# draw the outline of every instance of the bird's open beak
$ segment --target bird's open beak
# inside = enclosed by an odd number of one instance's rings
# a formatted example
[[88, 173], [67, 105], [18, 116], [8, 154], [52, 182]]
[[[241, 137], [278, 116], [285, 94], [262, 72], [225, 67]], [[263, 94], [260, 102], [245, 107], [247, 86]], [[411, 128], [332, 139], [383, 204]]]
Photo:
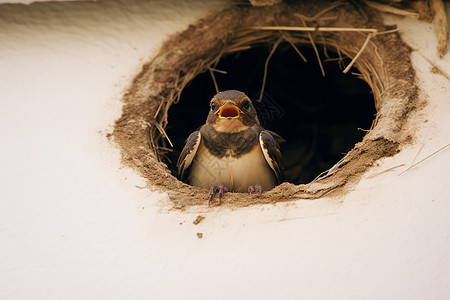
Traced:
[[244, 113], [235, 105], [230, 103], [225, 103], [225, 104], [221, 106], [217, 112], [218, 115], [220, 119], [234, 119], [239, 117], [239, 116]]

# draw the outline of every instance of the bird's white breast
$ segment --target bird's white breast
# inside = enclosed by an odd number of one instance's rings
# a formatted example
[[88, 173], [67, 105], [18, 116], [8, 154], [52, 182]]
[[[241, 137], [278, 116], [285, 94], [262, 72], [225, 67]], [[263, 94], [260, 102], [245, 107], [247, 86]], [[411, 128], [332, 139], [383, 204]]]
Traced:
[[209, 188], [213, 185], [223, 185], [227, 187], [232, 191], [239, 192], [247, 192], [249, 186], [260, 184], [264, 191], [272, 189], [276, 184], [275, 177], [264, 157], [263, 153], [259, 145], [255, 146], [251, 152], [242, 155], [238, 158], [234, 158], [230, 156], [219, 158], [213, 155], [201, 144], [196, 155], [191, 168], [191, 173], [189, 181], [191, 185], [205, 188]]

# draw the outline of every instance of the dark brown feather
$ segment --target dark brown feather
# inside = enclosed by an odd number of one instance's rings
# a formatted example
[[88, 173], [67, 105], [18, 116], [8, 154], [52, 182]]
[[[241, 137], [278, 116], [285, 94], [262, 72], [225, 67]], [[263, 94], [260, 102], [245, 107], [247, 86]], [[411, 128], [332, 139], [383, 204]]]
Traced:
[[275, 174], [278, 182], [279, 183], [283, 182], [284, 178], [282, 162], [282, 156], [277, 142], [273, 136], [271, 132], [264, 130], [260, 132], [260, 136], [262, 143], [263, 150], [266, 149], [272, 162], [268, 162]]
[[195, 150], [197, 150], [197, 144], [201, 138], [201, 136], [200, 131], [195, 131], [187, 138], [185, 146], [182, 151], [177, 162], [178, 172], [178, 177], [182, 180], [184, 177], [184, 173], [189, 166], [192, 161], [192, 158], [189, 164], [187, 160], [188, 156], [190, 159], [191, 155], [194, 155], [194, 157], [196, 153], [191, 153]]

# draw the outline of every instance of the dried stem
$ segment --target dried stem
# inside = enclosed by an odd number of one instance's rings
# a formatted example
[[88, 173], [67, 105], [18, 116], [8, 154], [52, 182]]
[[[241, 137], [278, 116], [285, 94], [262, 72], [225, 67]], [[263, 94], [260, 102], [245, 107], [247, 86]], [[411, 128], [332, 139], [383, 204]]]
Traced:
[[173, 145], [171, 141], [166, 133], [164, 129], [159, 123], [155, 122], [153, 123], [162, 135], [166, 138], [169, 143], [172, 148], [173, 146]]
[[268, 66], [270, 59], [274, 53], [281, 41], [281, 39], [278, 39], [273, 46], [266, 60], [264, 70], [263, 81], [259, 99], [258, 102], [261, 102], [262, 100], [263, 95], [265, 87], [267, 76]]
[[212, 69], [213, 68], [208, 68], [212, 79], [215, 87], [216, 93], [219, 93], [219, 88], [217, 82], [215, 78], [214, 73]]
[[362, 32], [377, 33], [378, 31], [377, 29], [371, 28], [355, 28], [333, 27], [309, 27], [305, 25], [304, 27], [288, 26], [264, 26], [252, 27], [252, 29], [259, 30], [269, 30], [267, 31], [274, 30], [294, 31], [305, 32]]
[[433, 24], [438, 43], [438, 52], [441, 58], [446, 54], [447, 50], [448, 29], [447, 18], [443, 2], [442, 0], [430, 0], [429, 2], [431, 11], [433, 18]]
[[351, 68], [356, 61], [360, 56], [364, 50], [367, 46], [369, 42], [371, 37], [372, 37], [373, 33], [369, 33], [363, 45], [359, 51], [349, 64], [343, 71], [344, 74], [346, 74]]
[[281, 31], [280, 32], [280, 33], [283, 37], [293, 48], [302, 59], [305, 63], [307, 63], [307, 59], [306, 58], [295, 45], [292, 40], [292, 38], [289, 33]]
[[321, 17], [321, 16], [330, 11], [334, 9], [339, 6], [346, 4], [345, 2], [339, 1], [331, 4], [326, 8], [321, 11], [312, 17], [310, 17], [300, 14], [293, 14], [301, 18], [306, 21], [310, 22], [315, 21]]
[[395, 15], [411, 17], [417, 19], [419, 18], [419, 14], [414, 12], [409, 11], [397, 8], [390, 5], [380, 3], [372, 1], [367, 0], [363, 1], [370, 7], [371, 7], [381, 12], [395, 14]]
[[374, 174], [367, 177], [369, 178], [373, 178], [379, 175], [389, 172], [398, 168], [404, 166], [404, 164], [401, 164], [390, 168]]
[[412, 165], [408, 168], [403, 171], [399, 174], [397, 175], [399, 176], [413, 168], [421, 163], [426, 160], [435, 155], [439, 152], [447, 148], [450, 144], [448, 144], [443, 147], [439, 149], [431, 154], [427, 156], [418, 162]]
[[[325, 73], [320, 57], [319, 53], [314, 41], [310, 32], [307, 32], [308, 37], [310, 41], [315, 53], [321, 70], [322, 76], [325, 77]], [[302, 22], [305, 27], [307, 26], [305, 20], [302, 18], [301, 17]]]
[[447, 79], [450, 80], [450, 75], [438, 65], [425, 56], [420, 52], [418, 53], [431, 65], [438, 71]]

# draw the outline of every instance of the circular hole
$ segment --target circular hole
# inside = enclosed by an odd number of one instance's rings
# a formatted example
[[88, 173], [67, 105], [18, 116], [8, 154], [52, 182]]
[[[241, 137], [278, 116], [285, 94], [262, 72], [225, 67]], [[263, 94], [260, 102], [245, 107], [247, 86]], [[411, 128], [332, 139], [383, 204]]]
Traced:
[[[298, 48], [307, 60], [306, 63], [288, 43], [281, 43], [269, 61], [266, 83], [262, 99], [260, 95], [265, 63], [271, 49], [270, 45], [255, 47], [250, 50], [233, 53], [222, 58], [216, 68], [214, 76], [220, 90], [236, 89], [245, 92], [253, 101], [262, 126], [277, 133], [286, 140], [281, 146], [285, 170], [285, 181], [296, 184], [308, 183], [335, 164], [362, 139], [365, 133], [362, 129], [370, 129], [376, 112], [370, 85], [357, 77], [358, 71], [354, 68], [346, 74], [342, 73], [343, 66], [349, 64], [349, 59], [341, 60], [337, 53], [319, 47], [320, 54], [327, 53], [328, 58], [322, 60], [325, 76], [323, 76], [314, 51], [311, 47]], [[209, 101], [217, 93], [210, 72], [205, 72], [196, 76], [182, 91], [179, 103], [171, 106], [168, 115], [168, 123], [166, 131], [174, 146], [173, 151], [167, 154], [165, 161], [174, 176], [178, 173], [175, 164], [189, 134], [205, 123], [209, 108]]]
[[[259, 204], [301, 199], [317, 199], [331, 192], [346, 193], [348, 186], [357, 182], [368, 168], [381, 158], [393, 155], [399, 151], [401, 143], [411, 140], [406, 121], [411, 110], [415, 108], [417, 96], [416, 77], [410, 61], [410, 49], [390, 27], [383, 25], [382, 20], [376, 12], [352, 2], [337, 2], [333, 4], [318, 2], [279, 3], [276, 9], [233, 6], [208, 16], [167, 40], [153, 59], [144, 65], [142, 70], [135, 78], [123, 99], [123, 115], [117, 120], [111, 136], [120, 148], [124, 164], [137, 170], [147, 181], [148, 188], [167, 192], [176, 207], [206, 204], [209, 190], [190, 186], [178, 180], [171, 172], [187, 135], [205, 122], [209, 101], [216, 92], [208, 71], [210, 67], [228, 70], [227, 76], [214, 71], [220, 90], [239, 89], [257, 98], [262, 84], [261, 71], [271, 48], [280, 41], [279, 46], [271, 60], [262, 105], [267, 98], [277, 104], [277, 112], [282, 112], [266, 119], [264, 126], [277, 132], [288, 141], [281, 146], [288, 164], [288, 181], [261, 195], [247, 195], [240, 193], [229, 193], [223, 203], [238, 207]], [[279, 30], [265, 31], [260, 26], [278, 25], [299, 28], [299, 15], [324, 17], [306, 23], [311, 28], [321, 27], [325, 30], [308, 33], [301, 31], [283, 32]], [[327, 49], [331, 59], [336, 56], [329, 49], [334, 50], [347, 60], [342, 62], [348, 67], [349, 61], [357, 67], [353, 72], [360, 73], [373, 92], [373, 99], [367, 86], [355, 76], [341, 74], [338, 62], [325, 60]], [[315, 54], [308, 46], [312, 46], [311, 39], [325, 48], [319, 49], [327, 77], [321, 78]], [[304, 64], [287, 44], [303, 45], [302, 51], [309, 60]], [[333, 166], [318, 179], [306, 184], [319, 173]], [[378, 31], [372, 36], [361, 30], [366, 28]], [[181, 111], [190, 118], [180, 118]], [[376, 117], [371, 126], [375, 105]], [[370, 130], [366, 134], [357, 127]], [[176, 143], [173, 148], [169, 136]], [[347, 30], [337, 32], [334, 28]], [[253, 71], [257, 75], [249, 76]]]

